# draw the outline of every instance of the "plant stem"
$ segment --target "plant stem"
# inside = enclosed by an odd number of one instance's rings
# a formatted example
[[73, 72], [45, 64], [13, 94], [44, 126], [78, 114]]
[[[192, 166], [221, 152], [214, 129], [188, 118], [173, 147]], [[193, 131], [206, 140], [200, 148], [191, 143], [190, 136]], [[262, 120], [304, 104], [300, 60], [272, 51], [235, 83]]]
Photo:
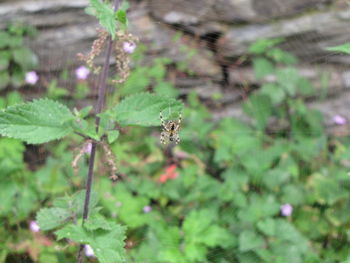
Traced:
[[[96, 115], [95, 123], [96, 125], [96, 132], [98, 132], [100, 123], [100, 117], [96, 116], [102, 111], [105, 100], [106, 92], [106, 86], [108, 76], [110, 59], [112, 51], [113, 41], [110, 35], [107, 41], [108, 45], [107, 48], [107, 52], [104, 63], [103, 67], [102, 72], [99, 79], [99, 87], [97, 100], [95, 109]], [[84, 205], [83, 216], [83, 220], [82, 224], [84, 224], [85, 220], [89, 217], [89, 206], [92, 186], [94, 165], [95, 164], [96, 148], [96, 142], [93, 141], [89, 160], [89, 164], [86, 185], [86, 191]], [[83, 254], [84, 244], [80, 244], [79, 250], [77, 258], [77, 263], [83, 263]], [[115, 11], [119, 8], [120, 0], [114, 0], [114, 9]]]

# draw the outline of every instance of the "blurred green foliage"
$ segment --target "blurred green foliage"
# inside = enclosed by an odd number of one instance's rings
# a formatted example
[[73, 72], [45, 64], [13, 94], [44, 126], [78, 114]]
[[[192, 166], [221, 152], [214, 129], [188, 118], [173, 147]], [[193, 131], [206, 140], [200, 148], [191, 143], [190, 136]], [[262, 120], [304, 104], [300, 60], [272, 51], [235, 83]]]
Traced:
[[[88, 225], [92, 232], [85, 233], [81, 227], [71, 224], [55, 233], [61, 238], [65, 237], [78, 242], [82, 240], [98, 248], [101, 244], [111, 251], [109, 255], [113, 258], [113, 241], [116, 235], [124, 235], [124, 231], [115, 222], [126, 226], [126, 261], [138, 263], [261, 263], [265, 262], [288, 263], [350, 263], [350, 233], [348, 229], [350, 218], [347, 208], [350, 204], [348, 167], [350, 155], [349, 140], [342, 138], [332, 138], [327, 136], [322, 125], [322, 117], [320, 113], [307, 107], [304, 103], [304, 98], [318, 93], [309, 82], [298, 74], [296, 57], [275, 47], [280, 42], [264, 40], [254, 44], [249, 50], [257, 80], [261, 81], [262, 88], [252, 93], [244, 103], [243, 108], [246, 114], [252, 118], [250, 123], [227, 117], [215, 123], [211, 114], [194, 92], [188, 96], [180, 135], [182, 142], [173, 149], [172, 158], [175, 168], [164, 182], [159, 179], [170, 171], [167, 156], [159, 144], [159, 131], [146, 128], [127, 128], [120, 131], [119, 138], [110, 145], [116, 157], [120, 180], [114, 183], [109, 180], [102, 153], [96, 169], [95, 185], [96, 201], [92, 203], [98, 211], [108, 219], [93, 217]], [[69, 198], [68, 196], [83, 186], [86, 169], [86, 153], [79, 163], [79, 173], [75, 176], [70, 164], [77, 152], [72, 146], [83, 143], [78, 137], [71, 136], [67, 141], [49, 144], [32, 152], [38, 154], [43, 149], [50, 154], [41, 161], [23, 162], [23, 155], [30, 149], [20, 141], [0, 137], [0, 180], [2, 201], [0, 205], [0, 262], [12, 262], [13, 257], [25, 255], [35, 262], [55, 262], [66, 263], [75, 262], [76, 246], [68, 246], [42, 231], [65, 223], [81, 211], [79, 194]], [[136, 67], [127, 82], [108, 97], [108, 103], [113, 106], [124, 96], [147, 90], [176, 98], [178, 92], [166, 76], [170, 60], [160, 58], [151, 65]], [[40, 208], [49, 206], [38, 215], [39, 222], [43, 217], [47, 227], [37, 233], [30, 233], [29, 223]], [[0, 101], [3, 107], [17, 102], [13, 93]], [[285, 204], [289, 204], [294, 208], [290, 216], [282, 216], [281, 206]], [[62, 221], [50, 221], [51, 214], [62, 215]], [[98, 242], [93, 234], [104, 236]], [[56, 198], [66, 194], [66, 198]]]
[[6, 29], [0, 31], [0, 91], [10, 85], [17, 88], [24, 84], [24, 77], [26, 72], [34, 68], [38, 63], [38, 59], [31, 49], [27, 47], [24, 38], [27, 36], [32, 36], [35, 34], [35, 30], [31, 27], [20, 24], [12, 24]]

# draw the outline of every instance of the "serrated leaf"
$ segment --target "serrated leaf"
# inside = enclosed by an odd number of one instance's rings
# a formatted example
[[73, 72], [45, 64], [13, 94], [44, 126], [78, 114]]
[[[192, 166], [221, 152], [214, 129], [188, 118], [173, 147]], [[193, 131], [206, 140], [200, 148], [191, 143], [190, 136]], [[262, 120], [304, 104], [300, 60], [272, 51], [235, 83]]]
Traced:
[[90, 231], [81, 226], [72, 224], [66, 226], [60, 230], [55, 232], [59, 240], [63, 238], [68, 238], [74, 241], [85, 244], [89, 244], [92, 248], [96, 257], [97, 257], [100, 263], [119, 263], [126, 262], [124, 245], [125, 233], [125, 228], [118, 224], [111, 223], [111, 230], [105, 230], [99, 229], [94, 231]]
[[8, 68], [10, 60], [10, 53], [7, 51], [0, 51], [0, 70], [4, 70]]
[[268, 59], [262, 58], [257, 58], [253, 60], [253, 66], [255, 75], [257, 79], [260, 79], [267, 76], [268, 75], [274, 73], [274, 66]]
[[107, 131], [108, 144], [109, 142], [110, 144], [114, 142], [118, 138], [120, 133], [119, 132], [118, 130], [110, 130], [112, 131]]
[[92, 106], [88, 106], [86, 107], [85, 107], [79, 111], [79, 115], [82, 119], [83, 118], [87, 117], [90, 112], [91, 111], [93, 107]]
[[115, 38], [116, 28], [116, 22], [113, 9], [109, 4], [102, 2], [99, 0], [90, 0], [90, 6], [87, 8], [85, 10], [87, 14], [95, 16], [99, 21], [102, 27], [103, 27], [109, 32], [113, 39]]
[[62, 225], [67, 222], [67, 220], [71, 217], [71, 213], [69, 210], [62, 208], [42, 208], [38, 213], [36, 219], [42, 231], [43, 230], [48, 230], [56, 228]]
[[226, 247], [232, 244], [235, 244], [236, 240], [235, 236], [230, 234], [226, 229], [217, 225], [211, 225], [211, 226], [207, 228], [202, 237], [203, 239], [203, 243], [209, 247], [213, 247], [217, 246]]
[[263, 233], [269, 236], [273, 236], [275, 233], [275, 221], [271, 218], [267, 218], [264, 220], [262, 220], [257, 223], [257, 228]]
[[239, 249], [241, 252], [245, 252], [251, 250], [262, 247], [264, 244], [264, 240], [258, 235], [255, 232], [247, 230], [242, 232], [241, 233], [239, 237]]
[[159, 114], [161, 111], [164, 119], [169, 119], [171, 118], [176, 119], [181, 112], [183, 108], [183, 104], [175, 99], [153, 94], [147, 93], [139, 93], [141, 94], [132, 95], [126, 98], [109, 112], [112, 118], [116, 119], [119, 124], [123, 126], [129, 125], [150, 126], [159, 126], [160, 124]]
[[82, 226], [74, 224], [70, 224], [57, 231], [55, 231], [56, 237], [57, 235], [57, 240], [60, 240], [64, 238], [68, 238], [74, 241], [82, 243], [89, 243], [90, 239], [89, 241], [88, 233]]
[[98, 230], [96, 229], [111, 230], [113, 227], [113, 223], [112, 223], [108, 221], [102, 216], [98, 214], [93, 214], [87, 219], [84, 225], [85, 228], [89, 230]]
[[0, 112], [0, 133], [1, 135], [14, 138], [19, 139], [31, 144], [36, 144], [43, 143], [61, 138], [65, 136], [73, 130], [71, 128], [67, 122], [74, 118], [72, 114], [66, 106], [54, 101], [46, 99], [41, 99], [28, 103], [18, 104], [7, 108], [1, 111]]
[[258, 40], [252, 44], [249, 48], [249, 52], [253, 54], [262, 54], [268, 50], [270, 48], [279, 44], [283, 42], [285, 40], [282, 38], [277, 38], [273, 39], [264, 39]]
[[8, 85], [10, 81], [10, 77], [8, 72], [6, 71], [1, 71], [0, 74], [0, 90], [6, 88]]
[[326, 48], [326, 50], [331, 51], [341, 52], [343, 53], [350, 54], [350, 43], [345, 43], [347, 44], [339, 45], [334, 47], [330, 47]]
[[[72, 198], [72, 203], [70, 207], [74, 211], [75, 211], [78, 216], [82, 215], [83, 214], [83, 210], [85, 199], [85, 189], [74, 194]], [[92, 191], [90, 196], [89, 209], [90, 210], [92, 210], [97, 205], [98, 201], [98, 196], [97, 192]]]
[[117, 20], [125, 27], [129, 26], [128, 25], [128, 21], [126, 11], [120, 9], [120, 11], [119, 9], [116, 13]]
[[260, 90], [261, 94], [263, 94], [270, 97], [271, 100], [274, 106], [280, 103], [285, 99], [286, 95], [286, 93], [283, 88], [282, 88], [274, 83], [267, 83], [263, 85]]
[[15, 62], [25, 69], [29, 69], [35, 67], [38, 63], [38, 59], [36, 55], [29, 49], [24, 47], [20, 47], [20, 48], [15, 49], [12, 51], [12, 55]]
[[272, 113], [272, 104], [270, 99], [268, 96], [260, 94], [255, 94], [250, 97], [250, 99], [244, 105], [244, 111], [254, 118], [257, 126], [259, 129], [263, 129], [267, 126], [267, 122]]

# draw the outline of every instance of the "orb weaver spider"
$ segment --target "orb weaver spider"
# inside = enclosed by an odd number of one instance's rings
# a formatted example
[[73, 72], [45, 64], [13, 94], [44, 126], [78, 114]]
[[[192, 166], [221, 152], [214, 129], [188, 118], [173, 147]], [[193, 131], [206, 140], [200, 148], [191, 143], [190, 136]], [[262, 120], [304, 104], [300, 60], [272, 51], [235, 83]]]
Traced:
[[160, 113], [160, 118], [163, 130], [161, 133], [160, 137], [160, 141], [162, 144], [166, 144], [168, 140], [168, 142], [175, 142], [177, 145], [180, 141], [180, 138], [178, 133], [179, 131], [182, 118], [182, 116], [180, 113], [177, 121], [172, 120], [168, 121], [166, 121], [164, 120], [161, 112]]

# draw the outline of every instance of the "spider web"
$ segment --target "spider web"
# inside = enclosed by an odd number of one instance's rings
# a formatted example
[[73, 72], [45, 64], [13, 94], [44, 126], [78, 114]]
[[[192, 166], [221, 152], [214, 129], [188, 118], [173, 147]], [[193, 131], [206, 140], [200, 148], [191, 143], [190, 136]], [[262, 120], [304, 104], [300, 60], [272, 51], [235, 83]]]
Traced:
[[[29, 99], [38, 96], [46, 91], [45, 86], [53, 79], [60, 78], [63, 69], [68, 69], [68, 78], [58, 84], [71, 91], [73, 90], [77, 82], [74, 75], [74, 69], [82, 63], [77, 60], [76, 55], [76, 49], [71, 49], [70, 46], [81, 41], [81, 48], [80, 52], [86, 53], [95, 36], [95, 24], [82, 22], [73, 26], [77, 32], [83, 31], [87, 36], [83, 39], [75, 39], [74, 35], [69, 35], [73, 30], [62, 31], [62, 37], [65, 41], [60, 42], [60, 47], [53, 43], [47, 44], [51, 41], [55, 41], [55, 37], [54, 31], [58, 29], [51, 27], [39, 29], [43, 31], [43, 38], [36, 48], [45, 49], [41, 53], [43, 58], [40, 62], [42, 66], [39, 71], [41, 78], [41, 85], [35, 88], [25, 90], [21, 90]], [[347, 56], [334, 52], [320, 52], [319, 55], [315, 54], [306, 43], [319, 43], [320, 50], [325, 47], [322, 43], [321, 37], [316, 30], [311, 29], [305, 33], [296, 35], [292, 33], [293, 29], [289, 30], [290, 35], [286, 34], [286, 40], [281, 46], [282, 49], [289, 51], [298, 51], [297, 55], [302, 65], [307, 68], [320, 68], [320, 71], [336, 66], [343, 69], [348, 63]], [[189, 38], [197, 40], [197, 44], [206, 46], [206, 49], [217, 54], [223, 53], [218, 43], [221, 33], [217, 31], [214, 31], [200, 35], [196, 35], [191, 29], [196, 28], [197, 25], [189, 26], [185, 26], [177, 24], [167, 24], [163, 21], [155, 16], [151, 15], [151, 20], [161, 27], [171, 31], [177, 31], [183, 33], [182, 42]], [[27, 147], [25, 159], [28, 163], [40, 166], [47, 160], [47, 152], [44, 146], [32, 146], [28, 145]], [[332, 121], [331, 117], [337, 115], [347, 116], [347, 112], [339, 104], [339, 97], [342, 97], [345, 89], [329, 98], [329, 104], [334, 106], [326, 108], [331, 112], [325, 112], [328, 126]], [[240, 102], [244, 101], [246, 98], [242, 96], [236, 101], [227, 103], [226, 108], [215, 111], [216, 116], [221, 117], [225, 115], [235, 117], [240, 116], [241, 112], [237, 111]], [[190, 3], [192, 10], [198, 10], [197, 18], [205, 15], [213, 6], [204, 7], [200, 1], [186, 1]], [[225, 73], [228, 69], [230, 75], [235, 71], [245, 70], [250, 68], [250, 64], [244, 64], [237, 67], [235, 64], [242, 56], [238, 56], [232, 59], [227, 67]], [[257, 26], [263, 28], [263, 24], [258, 24], [249, 25], [242, 22], [230, 22], [230, 27], [237, 27], [246, 28]], [[132, 3], [131, 10], [135, 6], [144, 6], [149, 13], [152, 6], [149, 1], [136, 1]], [[216, 257], [222, 255], [222, 251], [218, 250], [212, 252], [208, 258], [208, 262], [213, 262]], [[244, 87], [237, 84], [230, 86], [231, 79], [227, 87], [231, 89], [238, 89], [241, 94], [245, 92]], [[337, 38], [333, 45], [342, 44], [350, 40], [345, 34], [342, 39]], [[242, 72], [236, 82], [244, 83], [246, 80]], [[261, 34], [262, 38], [276, 37], [270, 31], [268, 35]], [[174, 245], [169, 243], [161, 243], [164, 248], [174, 247]], [[158, 7], [168, 8], [169, 4], [164, 2], [164, 4], [157, 3]], [[315, 103], [319, 110], [322, 110], [323, 101]], [[146, 39], [144, 45], [152, 45], [152, 39]], [[238, 262], [234, 255], [232, 255], [229, 262]], [[92, 105], [95, 97], [92, 96], [88, 98]], [[25, 259], [21, 259], [21, 262], [31, 262], [29, 258]], [[321, 20], [319, 27], [327, 27]], [[94, 87], [95, 80], [91, 78], [90, 83]], [[291, 16], [290, 20], [298, 20], [298, 18]], [[132, 25], [133, 17], [132, 10], [130, 18]], [[135, 240], [138, 244], [144, 240]], [[143, 263], [153, 263], [151, 258], [149, 261]], [[339, 65], [339, 61], [343, 61], [343, 65]], [[332, 33], [330, 33], [328, 38], [332, 38]], [[347, 100], [347, 96], [344, 96], [344, 100]], [[236, 212], [232, 211], [232, 217]], [[81, 106], [79, 101], [77, 107]], [[332, 30], [337, 30], [340, 28], [335, 28]], [[92, 40], [89, 44], [87, 40]], [[342, 28], [342, 24], [338, 27]], [[224, 78], [224, 74], [220, 78]], [[311, 9], [315, 6], [310, 6]]]

